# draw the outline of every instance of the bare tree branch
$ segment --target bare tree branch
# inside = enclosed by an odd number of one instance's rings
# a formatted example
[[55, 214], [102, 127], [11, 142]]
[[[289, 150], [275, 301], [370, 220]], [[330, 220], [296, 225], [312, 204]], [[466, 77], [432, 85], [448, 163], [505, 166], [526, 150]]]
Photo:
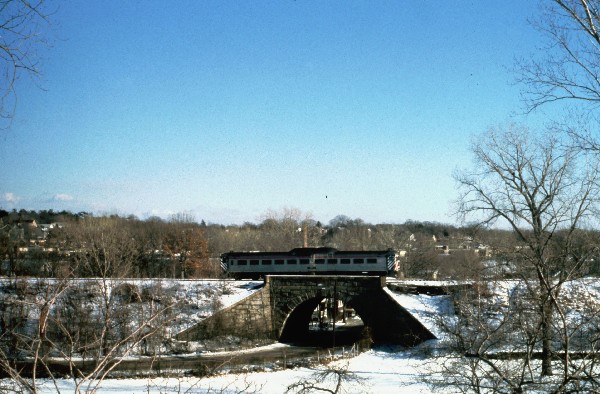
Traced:
[[16, 90], [16, 83], [20, 76], [38, 77], [40, 73], [39, 66], [39, 47], [49, 46], [44, 32], [49, 26], [49, 13], [44, 0], [1, 0], [0, 5], [0, 78], [2, 82], [0, 86], [0, 129], [9, 127], [15, 111], [17, 99]]

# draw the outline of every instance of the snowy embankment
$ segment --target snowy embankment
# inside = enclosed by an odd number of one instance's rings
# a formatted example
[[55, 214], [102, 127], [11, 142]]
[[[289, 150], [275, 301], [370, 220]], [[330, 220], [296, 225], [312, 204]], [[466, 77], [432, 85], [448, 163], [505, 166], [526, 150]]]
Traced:
[[417, 319], [433, 334], [439, 339], [443, 336], [436, 322], [439, 319], [452, 313], [452, 303], [449, 296], [445, 295], [439, 296], [432, 296], [424, 294], [404, 294], [391, 291], [386, 288], [385, 290], [402, 306]]
[[162, 285], [165, 289], [173, 294], [173, 297], [179, 301], [175, 316], [169, 330], [173, 335], [183, 331], [193, 326], [202, 320], [212, 315], [216, 309], [221, 309], [232, 305], [256, 292], [263, 283], [259, 281], [250, 281], [244, 280], [240, 281], [226, 280], [162, 280]]
[[[147, 279], [114, 279], [84, 278], [64, 280], [31, 278], [27, 279], [16, 279], [0, 278], [0, 302], [9, 304], [24, 298], [28, 305], [28, 320], [31, 327], [36, 327], [39, 316], [40, 307], [46, 303], [45, 295], [54, 293], [46, 289], [62, 286], [68, 289], [85, 290], [89, 293], [96, 292], [95, 296], [99, 297], [102, 290], [100, 286], [106, 283], [108, 296], [116, 290], [123, 289], [123, 284], [131, 285], [133, 289], [128, 289], [129, 293], [134, 292], [141, 295], [141, 303], [148, 303], [148, 299], [156, 298], [174, 300], [172, 320], [167, 328], [167, 333], [172, 336], [196, 324], [203, 319], [212, 315], [217, 310], [232, 305], [256, 292], [263, 282], [257, 281], [207, 280]], [[61, 310], [63, 300], [60, 296], [53, 305], [53, 310]], [[62, 292], [72, 297], [77, 292]], [[94, 299], [90, 308], [100, 299]], [[89, 298], [81, 302], [89, 302]]]

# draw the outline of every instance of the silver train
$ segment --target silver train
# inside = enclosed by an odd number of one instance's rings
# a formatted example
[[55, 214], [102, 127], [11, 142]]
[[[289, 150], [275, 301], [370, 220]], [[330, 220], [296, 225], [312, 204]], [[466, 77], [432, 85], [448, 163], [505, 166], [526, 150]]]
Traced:
[[320, 248], [295, 248], [288, 252], [229, 252], [221, 255], [221, 265], [224, 272], [237, 279], [247, 278], [255, 279], [269, 275], [289, 275], [308, 274], [331, 275], [375, 275], [384, 276], [397, 270], [398, 266], [395, 250], [390, 249], [383, 251], [339, 251], [334, 248], [318, 247]]

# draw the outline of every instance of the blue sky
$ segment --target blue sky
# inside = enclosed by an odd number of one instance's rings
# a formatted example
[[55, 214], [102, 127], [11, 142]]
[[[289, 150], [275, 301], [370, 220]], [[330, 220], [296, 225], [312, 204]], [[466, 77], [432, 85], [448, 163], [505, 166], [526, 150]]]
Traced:
[[195, 1], [183, 2], [109, 1], [80, 1], [60, 2], [52, 20], [53, 46], [42, 52], [42, 81], [20, 80], [17, 87], [18, 107], [11, 129], [0, 133], [0, 208], [47, 209], [164, 216], [178, 212], [190, 212], [198, 219], [224, 224], [258, 220], [264, 212], [294, 206], [325, 222], [340, 213], [372, 222], [403, 222], [408, 219], [453, 222], [450, 205], [456, 194], [451, 171], [470, 164], [468, 149], [471, 136], [492, 126], [514, 120], [521, 106], [510, 69], [516, 57], [529, 56], [542, 41], [526, 20], [536, 16], [535, 2], [498, 1]]

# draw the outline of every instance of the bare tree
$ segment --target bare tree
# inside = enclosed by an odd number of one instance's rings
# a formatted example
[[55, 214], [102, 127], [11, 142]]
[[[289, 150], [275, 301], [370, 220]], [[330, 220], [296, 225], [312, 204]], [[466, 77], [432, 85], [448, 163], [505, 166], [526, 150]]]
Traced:
[[302, 247], [305, 242], [314, 247], [314, 231], [315, 224], [310, 213], [306, 213], [296, 208], [283, 208], [279, 211], [269, 210], [263, 215], [262, 220], [258, 228], [262, 235], [258, 241], [260, 245], [255, 245], [253, 248], [266, 251], [283, 250], [288, 250], [299, 247]]
[[596, 111], [600, 102], [600, 0], [552, 0], [540, 3], [541, 17], [532, 23], [547, 41], [541, 56], [535, 56], [529, 59], [518, 61], [515, 69], [517, 80], [521, 85], [521, 95], [528, 113], [546, 105], [569, 104], [569, 124], [561, 126], [574, 138], [574, 142], [579, 149], [600, 152], [600, 135], [598, 131], [598, 123], [600, 119]]
[[[50, 312], [60, 300], [68, 286], [68, 280], [24, 279], [15, 279], [8, 287], [4, 287], [0, 305], [3, 312], [0, 318], [0, 374], [11, 378], [13, 382], [11, 391], [18, 392], [37, 392], [39, 385], [38, 375], [40, 371], [56, 384], [55, 377], [47, 362], [47, 358], [51, 355], [54, 344], [48, 335], [49, 328], [52, 320]], [[3, 388], [0, 384], [0, 392], [4, 392]]]
[[374, 247], [375, 239], [373, 235], [375, 232], [375, 226], [365, 223], [361, 218], [351, 219], [343, 215], [339, 215], [330, 221], [329, 229], [327, 235], [326, 244], [333, 247], [343, 250], [372, 250]]
[[[140, 349], [146, 341], [163, 332], [175, 302], [165, 298], [161, 301], [151, 297], [144, 297], [143, 291], [135, 285], [122, 280], [130, 275], [140, 256], [140, 249], [129, 225], [129, 220], [116, 217], [94, 218], [90, 217], [71, 224], [67, 236], [70, 246], [74, 248], [72, 256], [75, 272], [92, 278], [80, 282], [75, 280], [65, 292], [60, 308], [54, 308], [51, 318], [55, 344], [52, 348], [57, 357], [67, 363], [77, 391], [93, 391], [111, 371], [119, 365], [124, 357]], [[77, 361], [81, 356], [86, 363]]]
[[[165, 340], [165, 328], [172, 318], [171, 311], [176, 303], [167, 297], [161, 297], [154, 292], [149, 298], [136, 285], [121, 282], [113, 283], [107, 289], [97, 280], [79, 280], [70, 280], [67, 287], [59, 287], [62, 291], [46, 309], [47, 313], [40, 313], [40, 336], [45, 354], [32, 353], [38, 358], [46, 373], [51, 376], [59, 367], [73, 379], [75, 386], [75, 392], [95, 392], [109, 374], [117, 368], [127, 356], [147, 352], [147, 342], [159, 340], [157, 336]], [[48, 327], [48, 334], [42, 336], [42, 323]], [[49, 355], [53, 358], [47, 362], [44, 355]], [[22, 352], [28, 348], [22, 347]], [[33, 371], [37, 370], [34, 364]]]
[[600, 25], [600, 3], [596, 0], [552, 0], [541, 5], [542, 18], [533, 24], [549, 41], [543, 58], [519, 62], [517, 69], [519, 83], [523, 83], [523, 97], [528, 109], [532, 110], [549, 103], [571, 100], [577, 100], [590, 103], [600, 103], [600, 33], [598, 29]]
[[403, 264], [403, 273], [407, 276], [411, 278], [431, 279], [433, 277], [439, 266], [437, 261], [439, 252], [432, 246], [419, 244], [419, 245], [410, 250]]
[[208, 263], [208, 243], [204, 234], [204, 230], [195, 222], [186, 219], [184, 220], [173, 220], [165, 225], [165, 231], [162, 238], [162, 248], [170, 258], [171, 262], [172, 276], [185, 278], [205, 276], [209, 270]]
[[9, 126], [16, 107], [16, 92], [15, 85], [20, 75], [38, 76], [40, 72], [38, 67], [39, 61], [38, 55], [39, 47], [48, 45], [44, 32], [48, 27], [49, 13], [44, 0], [29, 1], [25, 0], [1, 0], [0, 5], [0, 77], [3, 81], [0, 85], [0, 117], [2, 121], [0, 127], [5, 128]]
[[136, 240], [126, 224], [126, 220], [116, 217], [88, 217], [77, 222], [73, 222], [69, 225], [67, 239], [70, 246], [75, 249], [72, 255], [75, 265], [77, 275], [89, 277], [109, 278], [128, 277], [131, 273], [137, 259], [139, 250], [136, 246]]
[[335, 394], [350, 392], [356, 393], [356, 387], [347, 387], [350, 385], [364, 385], [367, 380], [353, 372], [349, 371], [348, 364], [332, 364], [319, 368], [309, 377], [290, 384], [287, 388], [286, 393], [291, 393], [304, 394], [320, 392]]
[[[570, 366], [570, 333], [566, 307], [561, 301], [561, 293], [566, 282], [581, 277], [590, 257], [597, 248], [597, 242], [580, 241], [585, 228], [592, 223], [599, 196], [599, 177], [597, 157], [585, 156], [570, 144], [562, 142], [557, 135], [550, 133], [534, 133], [512, 124], [507, 130], [491, 130], [473, 143], [472, 149], [475, 159], [473, 170], [456, 173], [455, 177], [461, 192], [456, 211], [463, 218], [472, 218], [484, 224], [496, 224], [509, 227], [520, 242], [509, 256], [520, 268], [531, 310], [524, 324], [534, 324], [534, 329], [527, 330], [520, 345], [541, 350], [541, 376], [554, 374], [552, 362], [559, 354], [562, 362], [561, 376], [563, 386], [576, 379]], [[474, 353], [477, 357], [489, 350], [479, 348]], [[485, 373], [495, 373], [491, 364], [492, 370]]]

